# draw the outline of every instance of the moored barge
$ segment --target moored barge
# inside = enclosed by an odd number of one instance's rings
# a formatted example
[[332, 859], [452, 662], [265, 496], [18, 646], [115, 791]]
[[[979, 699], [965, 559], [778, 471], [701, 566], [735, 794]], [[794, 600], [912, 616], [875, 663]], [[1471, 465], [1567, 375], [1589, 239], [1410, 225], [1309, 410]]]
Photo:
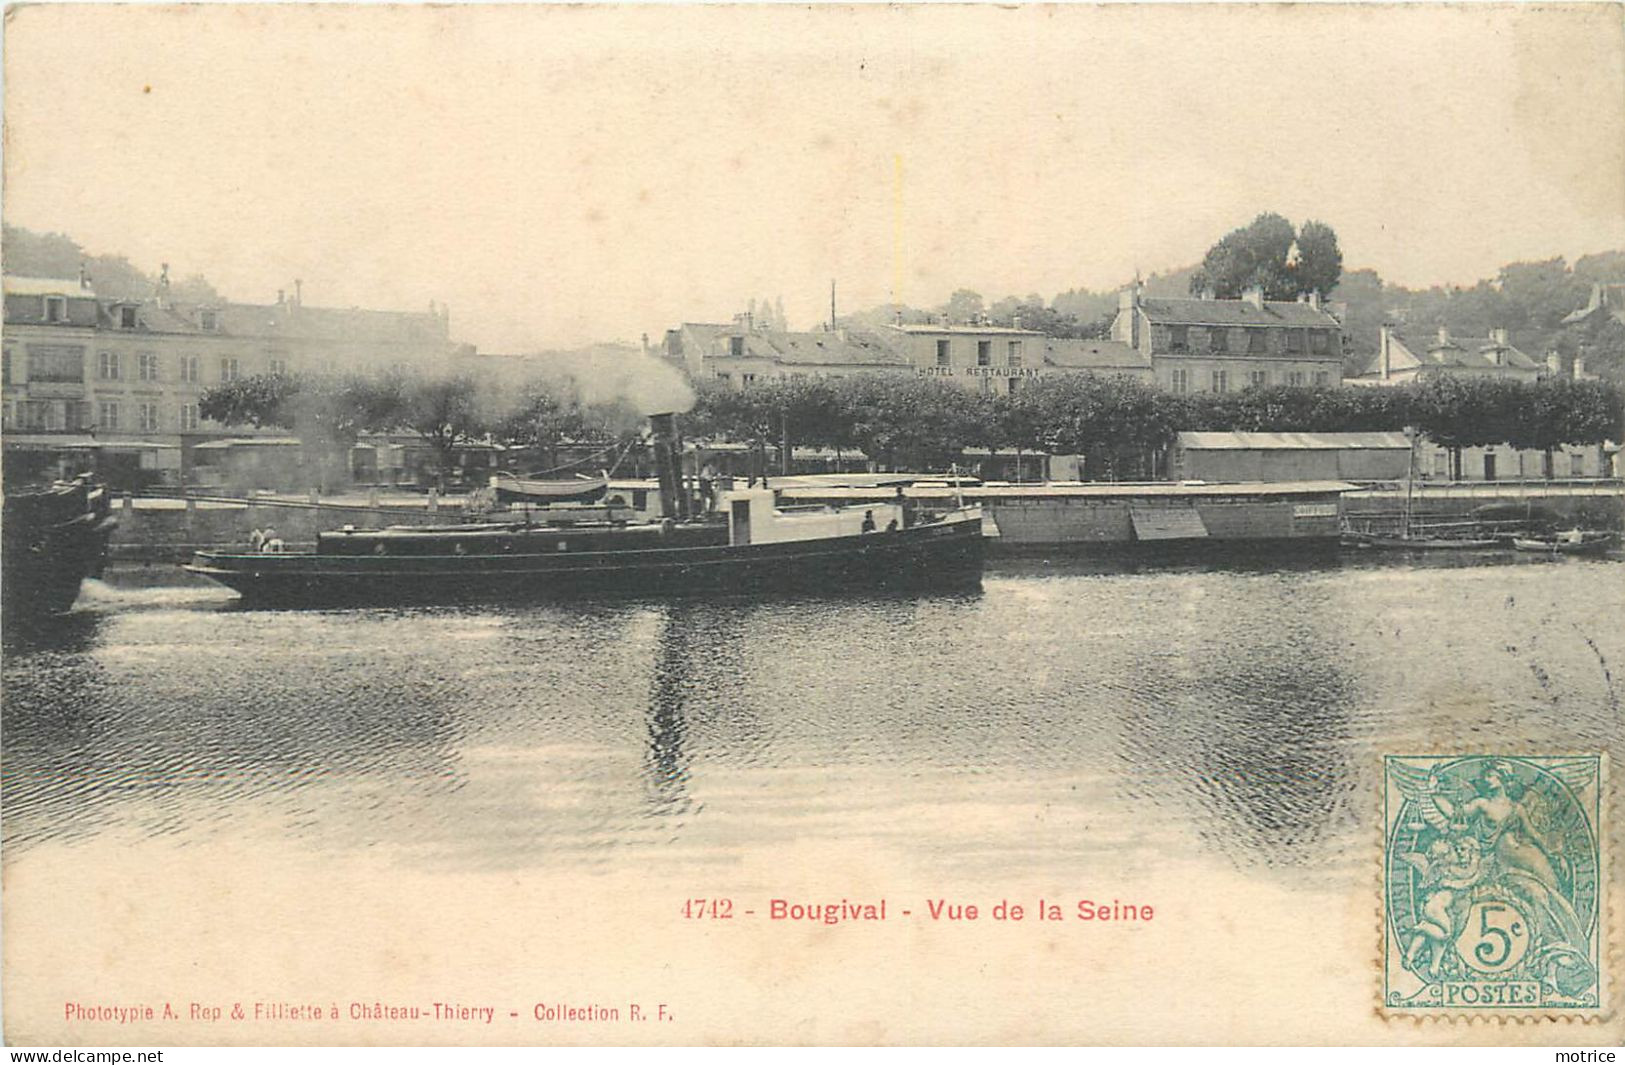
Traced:
[[19, 622], [65, 612], [73, 606], [85, 577], [99, 576], [106, 561], [108, 542], [116, 526], [106, 488], [86, 474], [72, 481], [8, 492], [4, 500], [0, 557], [3, 561], [0, 582], [5, 619]]

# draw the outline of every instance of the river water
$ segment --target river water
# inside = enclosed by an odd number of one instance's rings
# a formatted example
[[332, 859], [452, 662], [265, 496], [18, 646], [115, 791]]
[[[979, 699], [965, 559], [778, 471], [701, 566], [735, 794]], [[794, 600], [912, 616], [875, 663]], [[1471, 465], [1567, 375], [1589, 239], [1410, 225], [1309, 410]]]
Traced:
[[[14, 1041], [305, 1042], [843, 1041], [1472, 1039], [1458, 1031], [1372, 1029], [1382, 754], [1466, 750], [1525, 754], [1620, 751], [1625, 569], [1618, 561], [1489, 557], [1427, 561], [1346, 555], [1339, 559], [1122, 567], [1059, 558], [992, 562], [980, 593], [918, 598], [791, 598], [283, 612], [239, 610], [225, 590], [124, 576], [89, 584], [76, 612], [36, 636], [9, 635], [5, 658], [3, 799], [7, 1033]], [[252, 1003], [263, 998], [332, 1003], [337, 1021], [161, 1019], [124, 1026], [65, 1017], [67, 1002]], [[670, 1028], [539, 1022], [538, 1001], [613, 1002], [641, 997], [673, 1007]], [[1032, 923], [1036, 902], [1084, 899], [1155, 905], [1155, 919], [1078, 930]], [[352, 1016], [355, 1002], [428, 1001], [490, 1002], [499, 1021], [395, 1022]], [[770, 903], [874, 902], [884, 897], [890, 918], [878, 928], [769, 920]], [[979, 919], [956, 927], [922, 915], [931, 899], [978, 905]], [[990, 920], [1001, 899], [1025, 906], [1026, 923]], [[725, 899], [732, 917], [695, 914], [691, 899]]]

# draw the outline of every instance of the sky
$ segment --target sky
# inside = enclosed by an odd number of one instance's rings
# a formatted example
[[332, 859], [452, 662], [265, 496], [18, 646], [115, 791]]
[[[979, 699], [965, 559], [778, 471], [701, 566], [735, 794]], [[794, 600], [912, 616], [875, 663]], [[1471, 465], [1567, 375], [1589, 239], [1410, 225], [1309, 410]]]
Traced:
[[1194, 264], [1214, 240], [1266, 210], [1334, 226], [1348, 265], [1409, 286], [1472, 283], [1511, 261], [1625, 248], [1625, 25], [1611, 6], [1174, 6], [1090, 7], [610, 7], [38, 6], [8, 9], [5, 42], [4, 218], [12, 224], [73, 235], [93, 253], [124, 253], [144, 269], [204, 274], [230, 299], [268, 302], [299, 278], [308, 304], [423, 310], [431, 299], [450, 306], [453, 336], [498, 353], [659, 335], [682, 321], [727, 321], [753, 298], [781, 298], [794, 328], [827, 319], [832, 278], [842, 313], [890, 301], [931, 307], [963, 287], [988, 297], [1115, 287], [1134, 275]]

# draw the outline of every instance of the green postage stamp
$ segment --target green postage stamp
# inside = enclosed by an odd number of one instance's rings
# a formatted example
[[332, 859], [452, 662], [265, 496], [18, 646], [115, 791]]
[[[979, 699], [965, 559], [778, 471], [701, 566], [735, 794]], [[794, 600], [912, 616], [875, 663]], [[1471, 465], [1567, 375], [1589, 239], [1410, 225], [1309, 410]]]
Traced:
[[1601, 755], [1550, 756], [1455, 755], [1385, 757], [1383, 885], [1383, 1009], [1393, 1013], [1600, 1015], [1606, 1006], [1604, 764]]

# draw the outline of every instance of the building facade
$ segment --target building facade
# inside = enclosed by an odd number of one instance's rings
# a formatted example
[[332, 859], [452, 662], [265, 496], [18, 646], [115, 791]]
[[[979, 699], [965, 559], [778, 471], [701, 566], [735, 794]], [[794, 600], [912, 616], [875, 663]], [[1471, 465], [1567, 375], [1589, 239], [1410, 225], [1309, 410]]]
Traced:
[[1151, 361], [1126, 345], [1111, 341], [1054, 338], [1033, 330], [980, 323], [895, 324], [875, 329], [796, 332], [758, 328], [748, 313], [729, 324], [688, 323], [667, 332], [661, 353], [683, 366], [694, 380], [713, 380], [737, 389], [776, 378], [805, 376], [835, 378], [857, 374], [883, 374], [941, 379], [982, 394], [1015, 393], [1022, 385], [1049, 376], [1068, 373], [1127, 374], [1150, 382]]
[[1369, 367], [1361, 374], [1348, 378], [1347, 383], [1356, 386], [1388, 386], [1404, 384], [1444, 375], [1468, 378], [1501, 378], [1531, 382], [1554, 371], [1558, 364], [1550, 360], [1546, 363], [1537, 362], [1511, 344], [1506, 329], [1493, 329], [1487, 338], [1453, 337], [1445, 327], [1440, 327], [1432, 340], [1424, 344], [1407, 340], [1391, 326], [1385, 325], [1380, 329], [1378, 351]]
[[1082, 372], [1128, 375], [1148, 382], [1152, 380], [1151, 360], [1127, 345], [1110, 340], [1089, 340], [1051, 337], [1033, 330], [980, 323], [952, 324], [945, 322], [895, 325], [888, 328], [917, 376], [944, 379], [969, 390], [987, 394], [1014, 394], [1026, 383], [1048, 377]]
[[1334, 387], [1343, 382], [1343, 331], [1341, 323], [1314, 296], [1303, 302], [1267, 301], [1255, 286], [1239, 300], [1151, 297], [1142, 295], [1138, 283], [1123, 292], [1110, 336], [1150, 359], [1157, 386], [1175, 393], [1223, 393], [1240, 391], [1248, 387], [1291, 386]]
[[207, 388], [260, 374], [307, 372], [372, 372], [392, 368], [435, 368], [470, 350], [449, 340], [449, 317], [442, 307], [420, 314], [305, 307], [297, 285], [292, 299], [280, 292], [276, 304], [191, 304], [169, 299], [167, 273], [146, 300], [100, 300], [87, 280], [5, 277], [0, 413], [9, 459], [24, 451], [47, 457], [36, 464], [49, 473], [52, 454], [62, 458], [55, 464], [83, 466], [86, 452], [108, 461], [97, 464], [148, 470], [145, 480], [175, 480], [188, 465], [194, 445], [222, 437], [246, 435], [244, 428], [220, 426], [202, 417], [198, 401]]
[[848, 330], [798, 332], [760, 328], [752, 314], [737, 315], [732, 323], [687, 323], [667, 331], [661, 351], [665, 358], [682, 366], [694, 381], [714, 381], [728, 388], [741, 389], [779, 378], [813, 377], [836, 378], [858, 374], [908, 374], [910, 367], [902, 351], [886, 337], [874, 331]]

